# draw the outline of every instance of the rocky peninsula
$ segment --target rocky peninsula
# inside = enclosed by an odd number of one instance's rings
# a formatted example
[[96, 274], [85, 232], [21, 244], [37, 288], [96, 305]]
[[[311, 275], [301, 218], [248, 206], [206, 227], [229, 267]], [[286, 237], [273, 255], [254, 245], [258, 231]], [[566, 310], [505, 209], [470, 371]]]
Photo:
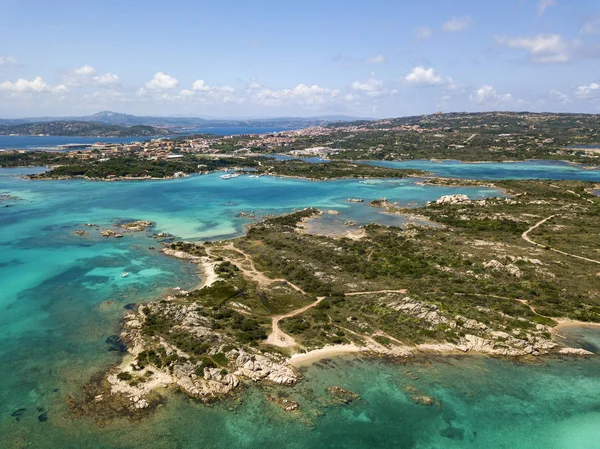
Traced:
[[[301, 224], [323, 212], [312, 208], [250, 224], [246, 236], [222, 242], [177, 242], [165, 244], [162, 253], [198, 264], [203, 282], [195, 291], [179, 290], [159, 301], [139, 306], [125, 316], [120, 341], [126, 345], [128, 354], [121, 365], [110, 370], [85, 401], [75, 402], [74, 409], [101, 410], [118, 401], [127, 413], [144, 413], [160, 403], [161, 389], [176, 390], [208, 403], [233, 394], [248, 382], [290, 386], [302, 378], [297, 367], [318, 359], [349, 352], [402, 358], [429, 353], [475, 353], [499, 356], [524, 357], [549, 355], [592, 356], [587, 350], [565, 346], [557, 326], [567, 317], [572, 322], [600, 322], [598, 261], [588, 243], [578, 242], [579, 254], [561, 250], [567, 243], [571, 248], [579, 226], [600, 233], [600, 198], [588, 193], [589, 186], [582, 182], [504, 181], [497, 184], [511, 193], [511, 198], [471, 199], [463, 195], [443, 196], [424, 207], [403, 212], [420, 215], [442, 225], [436, 228], [409, 225], [405, 228], [366, 225], [357, 239], [305, 234]], [[586, 278], [586, 283], [574, 280], [573, 272]], [[125, 227], [134, 228], [147, 223], [136, 221]], [[403, 210], [379, 201], [377, 206]], [[293, 405], [276, 400], [284, 409]]]

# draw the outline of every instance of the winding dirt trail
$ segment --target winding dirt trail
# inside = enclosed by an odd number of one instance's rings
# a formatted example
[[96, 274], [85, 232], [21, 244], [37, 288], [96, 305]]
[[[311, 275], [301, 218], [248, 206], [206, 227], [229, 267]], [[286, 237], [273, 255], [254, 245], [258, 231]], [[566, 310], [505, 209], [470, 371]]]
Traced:
[[600, 261], [568, 253], [545, 245], [540, 244], [532, 240], [528, 235], [532, 231], [549, 220], [557, 216], [559, 214], [553, 214], [544, 219], [541, 220], [522, 233], [522, 238], [529, 243], [541, 247], [546, 248], [554, 252], [564, 255], [582, 260], [593, 263], [600, 264]]
[[301, 308], [292, 311], [282, 315], [272, 316], [272, 331], [267, 338], [266, 343], [269, 344], [280, 347], [287, 347], [296, 346], [297, 344], [294, 338], [282, 331], [279, 327], [279, 320], [292, 317], [302, 313], [319, 304], [325, 297], [318, 297], [315, 302]]
[[[304, 290], [286, 279], [280, 278], [270, 278], [256, 268], [251, 256], [240, 249], [235, 247], [232, 241], [228, 244], [215, 248], [204, 247], [207, 253], [210, 257], [215, 257], [213, 251], [224, 250], [232, 251], [241, 255], [241, 258], [234, 258], [223, 254], [219, 254], [220, 257], [237, 266], [245, 278], [257, 283], [260, 288], [264, 288], [276, 282], [284, 282], [298, 292], [304, 295], [309, 296]], [[296, 309], [285, 314], [272, 316], [272, 331], [268, 336], [265, 343], [279, 347], [291, 347], [299, 345], [294, 338], [282, 331], [279, 325], [280, 320], [296, 316], [303, 313], [319, 304], [325, 297], [317, 297], [316, 301], [303, 307]], [[387, 293], [406, 293], [407, 289], [401, 289], [397, 290], [387, 290], [356, 292], [345, 293], [345, 296], [354, 296], [370, 294]], [[373, 346], [381, 346], [371, 338], [362, 335]]]
[[[304, 290], [286, 279], [280, 278], [270, 278], [257, 269], [250, 255], [235, 247], [233, 243], [229, 243], [217, 249], [234, 251], [243, 256], [243, 260], [231, 258], [226, 255], [222, 254], [221, 257], [231, 263], [235, 264], [240, 270], [246, 278], [257, 283], [260, 288], [264, 288], [276, 282], [284, 282], [295, 290], [305, 295], [309, 295]], [[207, 254], [209, 251], [207, 248]]]
[[407, 289], [401, 289], [397, 290], [385, 290], [373, 291], [355, 292], [351, 292], [345, 293], [345, 296], [354, 296], [370, 294], [387, 293], [399, 293], [403, 294], [407, 293]]

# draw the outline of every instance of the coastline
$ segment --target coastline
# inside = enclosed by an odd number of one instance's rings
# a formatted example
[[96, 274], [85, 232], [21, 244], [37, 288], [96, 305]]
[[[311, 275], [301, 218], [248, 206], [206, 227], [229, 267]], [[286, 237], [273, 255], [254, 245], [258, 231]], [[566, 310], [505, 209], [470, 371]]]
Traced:
[[168, 248], [161, 248], [160, 252], [168, 256], [183, 260], [188, 260], [192, 263], [196, 264], [198, 268], [198, 275], [200, 280], [194, 290], [198, 290], [213, 285], [218, 279], [218, 275], [216, 274], [214, 264], [208, 256], [194, 256], [182, 251], [175, 250]]
[[574, 320], [567, 318], [551, 318], [555, 320], [558, 324], [551, 329], [555, 332], [561, 329], [570, 328], [600, 328], [600, 323], [588, 322]]
[[316, 349], [303, 353], [297, 353], [292, 355], [287, 361], [288, 364], [297, 368], [304, 366], [310, 365], [326, 358], [361, 353], [366, 353], [371, 352], [371, 348], [358, 346], [354, 344], [344, 344], [340, 345], [336, 345], [326, 346], [322, 348]]

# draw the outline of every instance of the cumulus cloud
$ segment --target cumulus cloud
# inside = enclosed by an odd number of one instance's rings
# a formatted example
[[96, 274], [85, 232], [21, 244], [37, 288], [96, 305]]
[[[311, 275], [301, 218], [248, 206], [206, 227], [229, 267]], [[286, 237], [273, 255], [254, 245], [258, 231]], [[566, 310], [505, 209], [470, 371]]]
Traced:
[[414, 35], [416, 40], [421, 41], [426, 40], [430, 38], [433, 34], [433, 32], [431, 28], [427, 27], [419, 27], [414, 30]]
[[[203, 80], [196, 80], [193, 84], [191, 89], [183, 89], [178, 94], [174, 94], [169, 97], [171, 99], [185, 99], [190, 101], [194, 100], [198, 102], [206, 104], [213, 103], [227, 103], [239, 101], [239, 99], [236, 95], [236, 91], [233, 87], [227, 86], [209, 85]], [[160, 94], [164, 96], [168, 94]]]
[[557, 5], [556, 1], [554, 0], [539, 0], [538, 5], [538, 15], [542, 15], [548, 7]]
[[102, 86], [115, 86], [120, 84], [120, 79], [116, 74], [110, 73], [104, 73], [106, 74], [99, 75], [92, 77], [92, 80], [95, 85]]
[[74, 75], [84, 76], [88, 76], [93, 75], [96, 73], [96, 69], [93, 67], [89, 65], [85, 65], [76, 69], [72, 71]]
[[426, 68], [422, 66], [417, 66], [408, 74], [404, 76], [402, 80], [409, 84], [416, 86], [427, 86], [438, 85], [443, 83], [441, 76], [432, 68]]
[[352, 89], [362, 93], [368, 97], [380, 97], [384, 96], [395, 95], [398, 91], [394, 90], [385, 89], [382, 81], [375, 78], [375, 74], [371, 74], [370, 78], [364, 82], [358, 81], [354, 81], [352, 84]]
[[449, 32], [455, 32], [460, 31], [467, 28], [471, 25], [471, 20], [470, 16], [465, 16], [463, 17], [455, 17], [443, 24], [443, 30]]
[[192, 88], [194, 91], [207, 92], [220, 92], [231, 93], [235, 92], [235, 88], [228, 86], [211, 86], [206, 84], [204, 80], [197, 80], [193, 83]]
[[472, 92], [470, 96], [470, 100], [477, 105], [482, 106], [495, 106], [504, 103], [512, 101], [513, 99], [512, 95], [508, 93], [504, 94], [498, 93], [491, 85], [485, 85]]
[[529, 53], [532, 61], [538, 63], [563, 63], [568, 62], [571, 58], [570, 51], [575, 44], [569, 43], [558, 34], [540, 34], [535, 36], [527, 37], [510, 38], [498, 37], [496, 39], [497, 43], [513, 49], [523, 50]]
[[577, 87], [575, 91], [576, 96], [581, 99], [594, 99], [600, 97], [600, 83], [593, 82], [588, 85], [582, 85]]
[[145, 84], [145, 88], [149, 90], [167, 90], [172, 89], [178, 86], [179, 82], [175, 77], [168, 75], [162, 72], [157, 72], [151, 80]]
[[13, 82], [7, 81], [0, 83], [0, 91], [10, 92], [14, 94], [27, 93], [64, 93], [69, 89], [63, 84], [55, 86], [50, 85], [40, 77], [37, 77], [30, 81], [20, 78]]
[[66, 85], [76, 87], [88, 86], [107, 87], [114, 87], [120, 85], [120, 78], [115, 74], [111, 73], [97, 74], [97, 70], [93, 67], [89, 65], [85, 65], [66, 73], [63, 77], [63, 80]]
[[366, 59], [366, 62], [370, 64], [380, 64], [385, 62], [386, 60], [385, 56], [383, 54], [379, 54], [377, 55]]
[[340, 93], [339, 89], [331, 89], [313, 85], [299, 84], [293, 88], [273, 90], [258, 82], [254, 81], [248, 85], [241, 102], [249, 102], [264, 106], [273, 106], [298, 105], [311, 108], [322, 106], [337, 100]]
[[0, 59], [0, 67], [6, 67], [8, 68], [17, 67], [21, 65], [18, 59], [12, 56], [1, 56]]

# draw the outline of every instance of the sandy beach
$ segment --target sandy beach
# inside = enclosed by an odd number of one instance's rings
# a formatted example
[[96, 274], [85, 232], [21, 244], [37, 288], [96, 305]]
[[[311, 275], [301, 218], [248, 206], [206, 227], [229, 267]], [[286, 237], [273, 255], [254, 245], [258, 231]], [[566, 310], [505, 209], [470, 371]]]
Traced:
[[369, 352], [371, 350], [366, 347], [362, 347], [352, 344], [343, 344], [339, 345], [328, 346], [304, 353], [293, 354], [288, 361], [289, 364], [296, 367], [309, 365], [322, 359], [331, 357], [365, 352]]

